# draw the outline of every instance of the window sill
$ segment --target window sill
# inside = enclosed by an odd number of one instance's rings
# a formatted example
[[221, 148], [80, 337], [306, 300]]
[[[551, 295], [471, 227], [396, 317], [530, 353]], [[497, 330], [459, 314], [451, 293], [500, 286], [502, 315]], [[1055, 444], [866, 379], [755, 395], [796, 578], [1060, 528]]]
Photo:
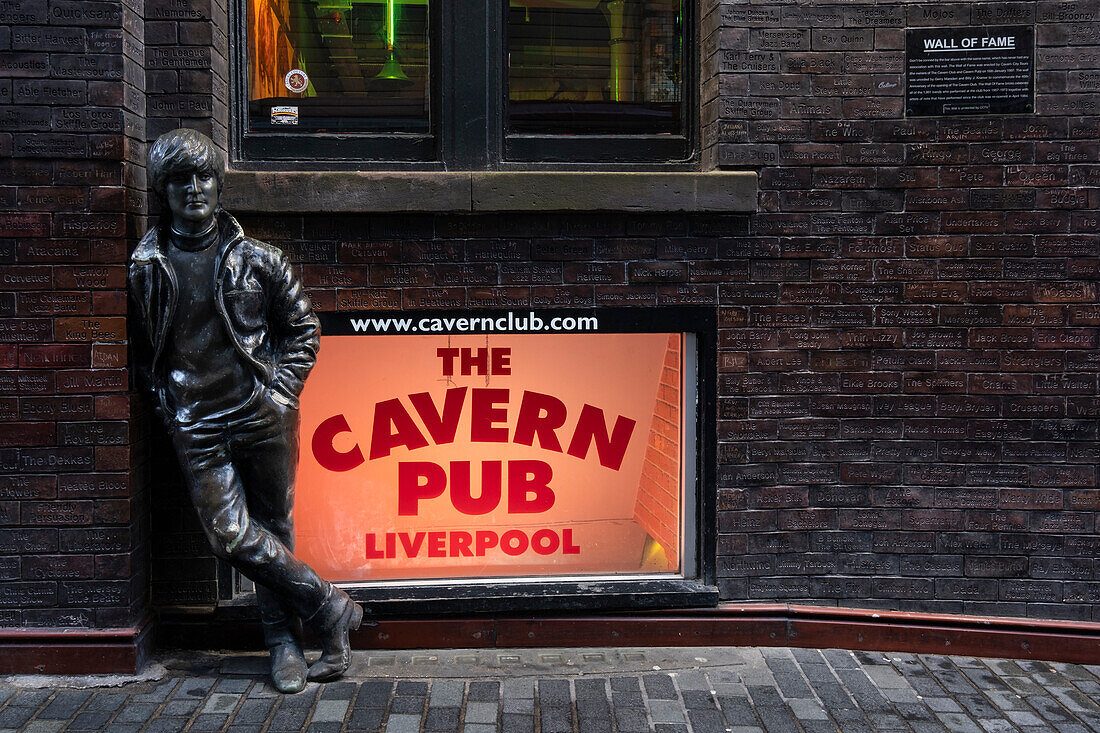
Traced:
[[757, 175], [752, 171], [675, 172], [427, 172], [293, 171], [229, 171], [226, 176], [223, 203], [229, 211], [278, 213], [405, 212], [606, 211], [739, 213], [757, 210]]

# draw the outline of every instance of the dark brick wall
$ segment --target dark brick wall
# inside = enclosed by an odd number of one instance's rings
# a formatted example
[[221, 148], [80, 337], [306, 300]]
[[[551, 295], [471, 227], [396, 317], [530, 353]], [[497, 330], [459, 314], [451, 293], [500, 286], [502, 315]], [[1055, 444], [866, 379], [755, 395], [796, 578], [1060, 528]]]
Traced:
[[[1100, 282], [1099, 2], [967, 2], [718, 3], [701, 0], [703, 167], [749, 168], [760, 172], [759, 212], [746, 216], [530, 213], [487, 215], [315, 215], [239, 212], [251, 234], [283, 245], [300, 265], [321, 309], [714, 305], [719, 314], [717, 487], [719, 584], [724, 598], [1043, 617], [1100, 618], [1098, 451]], [[154, 514], [154, 595], [160, 604], [210, 603], [218, 596], [215, 567], [171, 472], [168, 448], [131, 401], [127, 378], [123, 276], [126, 250], [144, 225], [142, 142], [179, 125], [199, 128], [225, 145], [229, 122], [226, 5], [207, 0], [72, 3], [62, 0], [16, 0], [0, 6], [0, 256], [6, 278], [0, 299], [0, 612], [4, 625], [123, 625], [139, 616], [146, 587], [144, 517]], [[1034, 24], [1037, 47], [1036, 114], [905, 119], [902, 108], [905, 28], [969, 24]], [[156, 475], [155, 511], [144, 502], [146, 476]]]
[[[835, 5], [799, 3], [706, 3], [704, 10], [704, 156], [718, 166], [757, 167], [761, 177], [760, 213], [752, 217], [747, 276], [722, 285], [720, 472], [721, 587], [725, 598], [790, 600], [903, 609], [1092, 619], [1100, 594], [1096, 572], [1098, 367], [1100, 240], [1097, 235], [1100, 48], [1096, 43], [1100, 2], [871, 3], [855, 0]], [[1034, 115], [921, 118], [903, 117], [905, 27], [1035, 24], [1037, 107]]]
[[147, 531], [149, 509], [128, 372], [125, 279], [126, 255], [143, 217], [144, 101], [142, 3], [11, 0], [0, 7], [0, 369], [0, 626], [45, 627], [129, 627], [145, 618], [148, 592]]
[[[147, 138], [150, 142], [165, 132], [182, 127], [200, 130], [224, 150], [228, 147], [228, 3], [212, 0], [145, 0], [145, 74], [148, 113]], [[153, 465], [158, 478], [158, 500], [153, 515], [153, 525], [151, 586], [153, 603], [159, 606], [210, 606], [232, 589], [224, 581], [219, 588], [218, 567], [185, 492], [172, 449], [159, 426], [151, 431]], [[159, 201], [151, 201], [156, 214]]]

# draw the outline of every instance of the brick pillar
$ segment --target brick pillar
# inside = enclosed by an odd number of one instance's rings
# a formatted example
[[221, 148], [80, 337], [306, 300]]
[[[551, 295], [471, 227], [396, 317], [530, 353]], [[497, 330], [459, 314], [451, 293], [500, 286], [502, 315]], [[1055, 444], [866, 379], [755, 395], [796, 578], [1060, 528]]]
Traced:
[[[226, 3], [212, 0], [147, 0], [145, 7], [145, 77], [148, 94], [147, 140], [151, 142], [163, 133], [181, 127], [198, 130], [211, 138], [223, 151], [227, 150], [228, 122], [228, 51]], [[158, 607], [212, 605], [218, 600], [218, 567], [182, 486], [172, 450], [159, 426], [152, 426], [149, 456], [158, 477], [158, 503], [153, 507], [152, 586], [153, 603]]]
[[[146, 493], [134, 467], [135, 448], [128, 372], [125, 283], [127, 255], [143, 219], [144, 100], [142, 2], [73, 2], [62, 0], [10, 0], [0, 6], [0, 216], [2, 279], [0, 290], [0, 556], [0, 627], [48, 629], [121, 629], [115, 639], [132, 646], [147, 616]], [[27, 654], [0, 650], [1, 668], [16, 667]], [[63, 655], [45, 666], [59, 672], [67, 662]], [[70, 632], [66, 639], [86, 638]]]
[[228, 49], [226, 3], [212, 0], [147, 0], [146, 5], [146, 77], [148, 92], [148, 136], [151, 141], [164, 132], [181, 127], [197, 130], [207, 135], [225, 151], [228, 137]]

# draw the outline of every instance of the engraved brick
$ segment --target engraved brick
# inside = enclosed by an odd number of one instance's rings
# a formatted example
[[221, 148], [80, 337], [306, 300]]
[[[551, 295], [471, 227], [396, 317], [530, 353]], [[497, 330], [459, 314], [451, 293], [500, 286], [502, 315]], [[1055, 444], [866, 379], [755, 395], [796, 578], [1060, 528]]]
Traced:
[[83, 346], [54, 344], [46, 346], [25, 346], [20, 350], [19, 361], [19, 366], [23, 368], [85, 367], [90, 365], [90, 348]]
[[30, 529], [25, 528], [17, 529], [0, 529], [0, 550], [8, 554], [42, 554], [58, 551], [58, 530], [51, 528]]
[[59, 79], [109, 80], [123, 80], [123, 57], [109, 54], [50, 54], [50, 76]]

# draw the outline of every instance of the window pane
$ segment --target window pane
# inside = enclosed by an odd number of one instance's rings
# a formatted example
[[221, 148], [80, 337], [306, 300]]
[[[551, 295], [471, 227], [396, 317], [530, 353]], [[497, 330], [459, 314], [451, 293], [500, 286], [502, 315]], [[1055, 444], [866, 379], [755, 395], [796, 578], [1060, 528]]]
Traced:
[[510, 0], [508, 12], [508, 123], [510, 132], [573, 133], [682, 133], [681, 104], [682, 19], [681, 0]]
[[248, 0], [248, 126], [251, 131], [314, 132], [428, 132], [429, 93], [428, 68], [428, 0]]

